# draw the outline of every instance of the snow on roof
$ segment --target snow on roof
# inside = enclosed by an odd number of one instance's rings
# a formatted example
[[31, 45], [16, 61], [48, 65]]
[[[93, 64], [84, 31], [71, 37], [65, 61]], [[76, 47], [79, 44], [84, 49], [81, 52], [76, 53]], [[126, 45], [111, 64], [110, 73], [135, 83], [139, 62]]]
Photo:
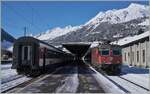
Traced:
[[149, 36], [150, 34], [150, 32], [148, 31], [146, 32], [145, 32], [139, 35], [136, 35], [132, 37], [131, 36], [127, 37], [124, 38], [119, 40], [119, 41], [112, 42], [112, 44], [117, 44], [121, 46], [123, 46], [124, 45], [138, 40]]
[[92, 48], [97, 47], [100, 43], [104, 43], [101, 41], [95, 41], [91, 44], [90, 48]]
[[84, 44], [82, 45], [86, 44], [84, 45], [90, 45], [92, 43], [90, 42], [68, 42], [66, 43], [61, 43], [64, 44], [71, 44], [75, 45], [73, 44], [78, 45], [79, 44], [80, 45]]

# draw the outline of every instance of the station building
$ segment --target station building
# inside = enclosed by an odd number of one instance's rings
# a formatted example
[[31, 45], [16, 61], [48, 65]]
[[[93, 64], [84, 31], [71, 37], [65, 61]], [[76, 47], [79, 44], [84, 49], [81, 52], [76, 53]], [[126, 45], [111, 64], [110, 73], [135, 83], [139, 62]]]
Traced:
[[150, 67], [150, 43], [149, 38], [150, 32], [148, 31], [143, 33], [142, 34], [128, 37], [124, 38], [120, 40], [119, 40], [117, 44], [121, 45], [122, 47], [122, 60], [124, 64], [127, 64], [133, 66], [143, 67], [145, 68]]

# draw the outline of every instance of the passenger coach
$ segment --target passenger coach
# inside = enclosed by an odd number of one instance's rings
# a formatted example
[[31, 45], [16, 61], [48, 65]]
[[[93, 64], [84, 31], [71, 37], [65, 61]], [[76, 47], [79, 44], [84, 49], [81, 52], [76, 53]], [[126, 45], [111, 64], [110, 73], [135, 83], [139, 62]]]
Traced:
[[15, 43], [14, 42], [13, 57], [13, 62], [12, 67], [13, 69], [17, 69], [17, 72], [20, 74], [39, 75], [44, 69], [45, 71], [46, 66], [58, 63], [61, 63], [73, 60], [74, 56], [71, 54], [65, 52], [55, 47], [44, 42], [39, 40], [32, 37], [22, 37], [18, 39], [17, 39]]

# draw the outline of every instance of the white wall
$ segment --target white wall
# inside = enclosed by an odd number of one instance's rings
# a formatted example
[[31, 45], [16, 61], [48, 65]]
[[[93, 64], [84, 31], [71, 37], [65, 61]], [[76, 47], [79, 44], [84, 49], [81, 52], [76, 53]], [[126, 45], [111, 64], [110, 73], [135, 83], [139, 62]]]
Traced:
[[[146, 41], [145, 42], [136, 44], [134, 44], [131, 46], [126, 47], [122, 49], [122, 59], [124, 64], [126, 64], [134, 66], [139, 66], [144, 67], [148, 66], [148, 65], [150, 62], [150, 45], [149, 47], [150, 43], [150, 42]], [[143, 50], [145, 50], [145, 62], [143, 62]], [[137, 61], [137, 51], [139, 51], [139, 61]], [[125, 52], [126, 54], [126, 62], [125, 59]], [[129, 57], [128, 55], [129, 53]]]

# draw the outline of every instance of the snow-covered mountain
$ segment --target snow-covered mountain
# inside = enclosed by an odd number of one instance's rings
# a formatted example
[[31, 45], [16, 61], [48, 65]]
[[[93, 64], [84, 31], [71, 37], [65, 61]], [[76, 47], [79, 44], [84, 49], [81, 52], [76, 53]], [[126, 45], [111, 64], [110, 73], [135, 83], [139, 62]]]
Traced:
[[51, 30], [48, 30], [44, 33], [40, 34], [36, 36], [35, 37], [41, 40], [51, 40], [55, 38], [66, 34], [70, 32], [76, 31], [76, 30], [81, 28], [81, 26], [75, 26], [73, 27], [69, 25], [69, 26], [64, 27], [66, 28], [62, 28], [58, 27]]
[[148, 10], [149, 10], [148, 8], [150, 7], [147, 6], [134, 3], [130, 4], [127, 8], [116, 10], [116, 9], [105, 11], [107, 12], [100, 12], [93, 18], [84, 25], [97, 25], [101, 23], [102, 22], [108, 22], [113, 24], [126, 22], [130, 21], [134, 19], [145, 17], [148, 17], [149, 16], [148, 12], [149, 14]]
[[12, 46], [15, 40], [15, 38], [8, 33], [3, 29], [1, 27], [1, 49], [11, 51], [13, 50], [9, 48], [12, 48]]
[[148, 23], [149, 15], [149, 11], [148, 11], [150, 7], [149, 6], [133, 3], [132, 3], [126, 8], [121, 9], [117, 9], [109, 10], [104, 12], [100, 12], [94, 17], [90, 20], [84, 24], [79, 26], [68, 26], [64, 28], [58, 28], [60, 27], [50, 30], [49, 30], [45, 33], [35, 36], [39, 39], [44, 40], [48, 40], [48, 42], [54, 42], [54, 43], [58, 42], [63, 43], [61, 42], [65, 42], [72, 41], [70, 42], [77, 41], [97, 41], [101, 39], [109, 39], [116, 38], [116, 36], [123, 37], [125, 37], [129, 35], [133, 35], [137, 34], [139, 29], [143, 29], [145, 32], [148, 28], [149, 22]]

